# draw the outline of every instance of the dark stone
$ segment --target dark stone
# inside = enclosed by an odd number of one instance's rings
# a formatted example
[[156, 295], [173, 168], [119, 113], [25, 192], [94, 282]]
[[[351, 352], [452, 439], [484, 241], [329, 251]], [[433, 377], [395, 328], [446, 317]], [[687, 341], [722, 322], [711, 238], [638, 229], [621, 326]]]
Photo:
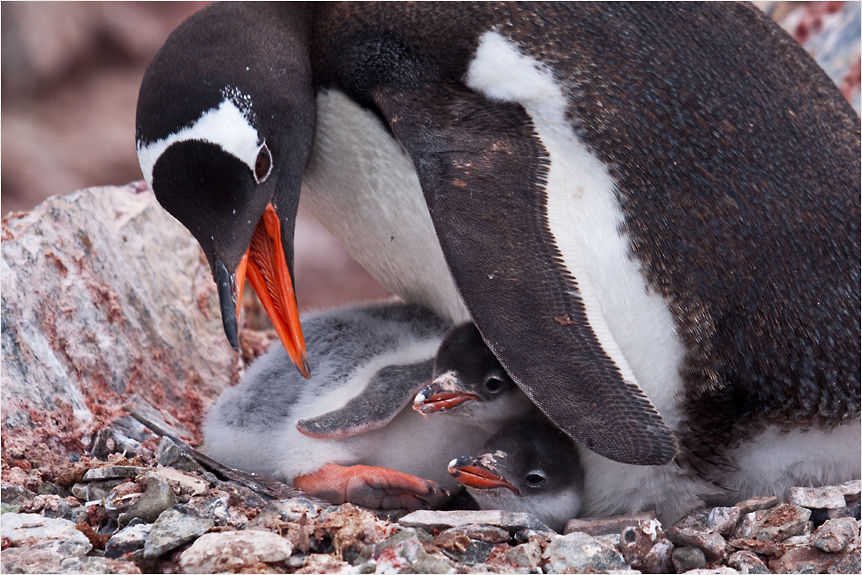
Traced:
[[725, 549], [726, 543], [724, 539], [720, 534], [716, 533], [697, 531], [690, 529], [680, 529], [676, 527], [672, 527], [666, 531], [667, 537], [676, 545], [680, 547], [696, 547], [702, 550], [709, 561], [714, 562], [722, 561], [726, 557], [726, 553]]
[[7, 485], [0, 487], [0, 502], [12, 505], [19, 505], [33, 498], [37, 495], [29, 490], [23, 487], [15, 485]]
[[706, 557], [704, 553], [700, 548], [694, 547], [678, 547], [672, 551], [672, 562], [677, 573], [683, 573], [695, 569], [704, 569], [707, 565]]
[[646, 521], [657, 518], [654, 512], [645, 512], [636, 515], [608, 517], [606, 518], [584, 519], [570, 519], [567, 523], [563, 533], [566, 534], [576, 531], [586, 533], [592, 536], [607, 535], [619, 535], [622, 531], [628, 527], [635, 527], [642, 521]]
[[146, 540], [152, 528], [152, 524], [142, 523], [128, 526], [114, 534], [107, 542], [105, 548], [105, 556], [111, 558], [118, 558], [144, 548]]
[[770, 573], [769, 569], [757, 555], [749, 551], [738, 551], [728, 557], [727, 564], [731, 568], [735, 569], [741, 573], [758, 574], [766, 574]]

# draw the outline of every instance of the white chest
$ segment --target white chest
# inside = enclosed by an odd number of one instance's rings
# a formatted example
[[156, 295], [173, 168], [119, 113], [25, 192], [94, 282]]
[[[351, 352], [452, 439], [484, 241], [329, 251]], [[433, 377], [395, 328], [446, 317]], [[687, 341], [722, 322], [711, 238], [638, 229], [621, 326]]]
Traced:
[[421, 188], [411, 159], [374, 114], [360, 107], [340, 92], [333, 90], [318, 95], [318, 114], [314, 148], [303, 178], [301, 205], [324, 225], [359, 263], [386, 287], [406, 300], [426, 305], [439, 314], [455, 322], [467, 321], [469, 316], [451, 278], [422, 194]]

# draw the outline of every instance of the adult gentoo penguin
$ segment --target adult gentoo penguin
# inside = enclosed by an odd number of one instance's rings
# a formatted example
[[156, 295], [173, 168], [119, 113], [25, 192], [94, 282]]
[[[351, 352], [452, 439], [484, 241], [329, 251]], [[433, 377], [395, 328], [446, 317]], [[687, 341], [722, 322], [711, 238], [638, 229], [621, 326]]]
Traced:
[[690, 501], [708, 490], [724, 501], [751, 493], [781, 493], [787, 485], [841, 481], [860, 476], [859, 231], [860, 120], [808, 54], [754, 6], [738, 3], [382, 4], [223, 4], [201, 10], [172, 33], [144, 76], [137, 111], [137, 148], [144, 176], [163, 206], [192, 231], [210, 260], [219, 289], [227, 335], [235, 342], [235, 297], [247, 251], [248, 273], [258, 291], [272, 292], [270, 312], [297, 364], [302, 366], [302, 343], [289, 289], [295, 211], [300, 200], [373, 275], [405, 300], [420, 303], [455, 321], [472, 320], [509, 375], [553, 422], [584, 446], [588, 513], [599, 514]]
[[584, 482], [576, 448], [571, 439], [553, 426], [543, 417], [534, 417], [512, 422], [491, 438], [478, 455], [457, 457], [449, 463], [448, 472], [464, 486], [482, 509], [498, 509], [531, 513], [555, 530], [561, 531], [569, 519], [577, 517], [582, 506]]
[[472, 355], [483, 350], [465, 346], [455, 335], [464, 331], [461, 327], [446, 334], [447, 322], [421, 306], [399, 303], [378, 303], [358, 307], [332, 310], [303, 317], [310, 366], [314, 375], [305, 383], [282, 346], [274, 346], [251, 366], [238, 385], [226, 390], [209, 411], [204, 427], [206, 450], [213, 457], [236, 468], [277, 478], [332, 503], [351, 502], [377, 508], [436, 506], [448, 496], [438, 485], [453, 489], [458, 486], [447, 473], [447, 462], [459, 454], [475, 452], [502, 427], [534, 409], [521, 392], [510, 389], [478, 401], [488, 377], [477, 374], [474, 385], [464, 384], [465, 402], [478, 404], [472, 409], [461, 408], [450, 414], [426, 418], [410, 409], [417, 391], [430, 382], [435, 362], [459, 372], [462, 365], [471, 365]]

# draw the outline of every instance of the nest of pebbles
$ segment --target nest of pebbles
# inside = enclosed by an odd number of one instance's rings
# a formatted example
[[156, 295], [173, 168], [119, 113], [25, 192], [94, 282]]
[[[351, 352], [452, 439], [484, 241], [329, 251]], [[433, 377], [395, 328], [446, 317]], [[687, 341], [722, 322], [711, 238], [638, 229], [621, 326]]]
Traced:
[[349, 504], [332, 506], [285, 488], [282, 492], [265, 481], [245, 481], [217, 468], [201, 466], [194, 450], [180, 441], [153, 434], [131, 416], [122, 417], [96, 434], [89, 456], [56, 468], [3, 467], [2, 566], [5, 573], [79, 572], [124, 573], [481, 573], [574, 573], [620, 571], [655, 573], [793, 573], [860, 573], [860, 481], [819, 488], [790, 488], [782, 499], [761, 496], [731, 506], [695, 510], [672, 526], [663, 526], [651, 513], [611, 518], [570, 520], [563, 534], [555, 533], [529, 514], [494, 511], [419, 511], [408, 514], [373, 511]]

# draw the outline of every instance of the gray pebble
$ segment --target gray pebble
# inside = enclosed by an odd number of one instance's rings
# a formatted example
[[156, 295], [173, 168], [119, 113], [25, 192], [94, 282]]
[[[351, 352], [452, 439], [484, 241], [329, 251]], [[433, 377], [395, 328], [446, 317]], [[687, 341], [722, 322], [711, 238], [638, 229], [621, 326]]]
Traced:
[[68, 520], [60, 518], [50, 518], [35, 514], [5, 513], [0, 526], [0, 536], [9, 541], [13, 547], [24, 547], [40, 549], [49, 549], [58, 554], [68, 556], [86, 555], [93, 547], [85, 535], [75, 528], [75, 524]]
[[744, 574], [767, 574], [771, 572], [760, 558], [752, 552], [743, 550], [732, 554], [728, 558], [727, 562], [728, 566]]
[[135, 523], [120, 530], [109, 539], [105, 547], [105, 556], [109, 558], [118, 558], [124, 555], [143, 549], [147, 538], [153, 526], [147, 523]]
[[144, 470], [136, 466], [114, 466], [112, 467], [106, 467], [89, 469], [83, 476], [83, 481], [87, 482], [92, 481], [99, 481], [111, 479], [126, 478], [134, 478]]
[[159, 477], [152, 475], [146, 475], [143, 479], [146, 489], [143, 494], [128, 511], [122, 514], [119, 519], [120, 524], [124, 525], [136, 517], [148, 522], [154, 522], [166, 510], [177, 504], [177, 499], [173, 490], [167, 482]]
[[672, 561], [677, 573], [683, 573], [695, 569], [701, 569], [705, 568], [707, 564], [706, 557], [703, 551], [696, 547], [677, 547], [672, 553]]
[[543, 556], [546, 562], [545, 573], [598, 572], [604, 572], [616, 569], [626, 569], [626, 565], [622, 556], [614, 549], [602, 545], [600, 541], [584, 533], [575, 532], [554, 538], [545, 549]]
[[848, 517], [833, 519], [827, 521], [814, 532], [810, 539], [811, 545], [822, 551], [830, 553], [837, 553], [843, 550], [847, 545], [857, 534], [859, 530], [859, 525], [855, 519]]
[[214, 524], [213, 520], [188, 516], [172, 509], [168, 509], [162, 513], [153, 525], [145, 543], [143, 558], [152, 559], [158, 557], [167, 552], [195, 539], [209, 530]]

